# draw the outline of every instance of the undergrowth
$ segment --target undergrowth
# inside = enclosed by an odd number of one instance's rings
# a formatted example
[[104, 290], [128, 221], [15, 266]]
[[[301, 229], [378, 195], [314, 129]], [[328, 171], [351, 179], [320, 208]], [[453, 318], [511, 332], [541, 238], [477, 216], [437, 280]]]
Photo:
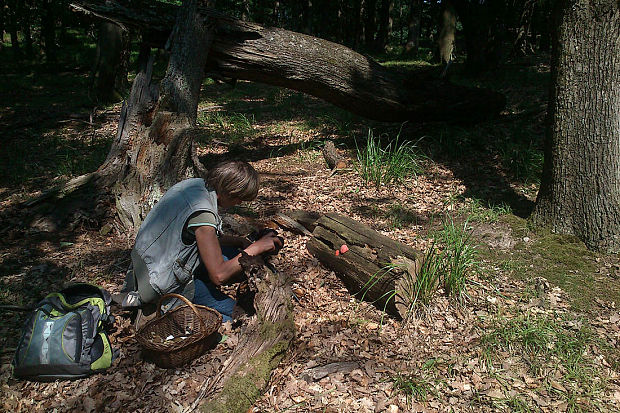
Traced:
[[542, 315], [523, 314], [511, 319], [497, 318], [480, 340], [483, 358], [489, 371], [497, 370], [496, 363], [504, 361], [507, 356], [521, 359], [527, 369], [527, 373], [533, 377], [546, 377], [548, 391], [562, 394], [569, 405], [569, 410], [580, 410], [576, 404], [578, 397], [592, 396], [602, 391], [607, 386], [605, 378], [592, 358], [592, 347], [604, 348], [609, 346], [594, 335], [584, 320], [564, 316], [559, 318]]
[[359, 172], [365, 183], [372, 183], [377, 187], [394, 182], [399, 182], [410, 176], [415, 176], [423, 171], [421, 161], [423, 157], [417, 149], [416, 145], [410, 141], [405, 141], [399, 142], [401, 133], [399, 132], [394, 140], [390, 140], [387, 136], [383, 136], [384, 140], [389, 140], [385, 146], [382, 141], [382, 136], [375, 136], [373, 130], [369, 128], [365, 147], [359, 148], [356, 141], [357, 151], [357, 156], [359, 164]]

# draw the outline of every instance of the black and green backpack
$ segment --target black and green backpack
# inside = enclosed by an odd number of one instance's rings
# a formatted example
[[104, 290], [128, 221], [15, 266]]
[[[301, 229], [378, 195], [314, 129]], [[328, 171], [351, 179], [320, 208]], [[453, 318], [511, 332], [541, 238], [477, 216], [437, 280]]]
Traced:
[[90, 284], [80, 283], [71, 286], [59, 292], [50, 294], [38, 303], [25, 322], [22, 335], [17, 347], [13, 363], [15, 377], [34, 380], [48, 380], [81, 378], [109, 367], [115, 357], [106, 331], [113, 323], [113, 318], [110, 314], [111, 296], [106, 290]]

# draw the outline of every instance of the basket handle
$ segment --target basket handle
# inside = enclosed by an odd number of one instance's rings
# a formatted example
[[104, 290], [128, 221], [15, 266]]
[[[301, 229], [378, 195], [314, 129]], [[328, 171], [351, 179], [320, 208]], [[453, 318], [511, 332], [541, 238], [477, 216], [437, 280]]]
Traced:
[[202, 318], [199, 314], [194, 304], [185, 297], [179, 294], [173, 293], [169, 293], [162, 296], [159, 300], [157, 307], [157, 318], [161, 317], [162, 313], [161, 312], [161, 306], [163, 301], [168, 298], [175, 298], [179, 299], [189, 306], [199, 321], [203, 334], [207, 333], [207, 329]]

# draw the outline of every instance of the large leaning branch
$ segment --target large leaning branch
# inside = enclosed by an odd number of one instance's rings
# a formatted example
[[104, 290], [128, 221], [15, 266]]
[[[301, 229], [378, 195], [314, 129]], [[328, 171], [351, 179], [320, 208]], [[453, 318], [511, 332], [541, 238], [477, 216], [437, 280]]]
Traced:
[[[427, 77], [423, 78], [383, 66], [372, 59], [341, 45], [314, 37], [278, 28], [269, 28], [228, 17], [211, 9], [201, 8], [199, 12], [215, 24], [215, 35], [207, 64], [207, 73], [212, 75], [259, 82], [293, 89], [315, 96], [351, 112], [367, 118], [381, 121], [460, 120], [474, 120], [497, 114], [505, 104], [504, 95], [485, 89], [470, 88], [452, 84], [444, 80]], [[74, 8], [114, 22], [122, 26], [150, 33], [149, 37], [159, 46], [163, 46], [173, 26], [177, 7], [159, 2], [148, 2], [138, 6], [133, 2], [131, 7], [124, 2], [105, 1], [93, 2], [77, 0], [71, 4]]]

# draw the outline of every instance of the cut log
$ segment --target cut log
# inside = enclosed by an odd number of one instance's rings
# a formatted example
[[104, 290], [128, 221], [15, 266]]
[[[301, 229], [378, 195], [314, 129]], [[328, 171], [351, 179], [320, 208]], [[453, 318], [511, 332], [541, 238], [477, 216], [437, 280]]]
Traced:
[[239, 260], [256, 291], [254, 302], [256, 313], [249, 321], [240, 334], [240, 339], [235, 349], [216, 376], [209, 380], [201, 395], [205, 401], [200, 407], [201, 411], [212, 413], [246, 412], [262, 393], [269, 382], [271, 372], [278, 364], [291, 344], [294, 334], [294, 324], [292, 310], [290, 280], [284, 274], [271, 269], [265, 265], [260, 257], [251, 257], [245, 254]]
[[323, 155], [325, 160], [327, 164], [330, 169], [339, 169], [346, 168], [347, 164], [346, 160], [339, 154], [333, 142], [331, 141], [327, 141], [324, 146], [322, 150]]
[[[208, 8], [200, 8], [200, 13], [215, 26], [214, 38], [207, 64], [207, 71], [210, 76], [254, 81], [301, 91], [325, 100], [348, 111], [370, 119], [395, 122], [408, 121], [456, 120], [471, 121], [498, 114], [505, 104], [505, 96], [490, 90], [460, 86], [430, 76], [422, 77], [383, 66], [369, 57], [358, 53], [342, 45], [314, 37], [278, 28], [269, 28], [231, 18]], [[148, 32], [155, 46], [163, 47], [174, 23], [177, 6], [162, 2], [144, 2], [129, 6], [126, 2], [74, 0], [71, 5], [76, 9], [114, 22], [122, 26]]]
[[[398, 318], [405, 318], [408, 313], [412, 300], [413, 285], [424, 255], [410, 247], [389, 238], [361, 223], [339, 214], [329, 213], [319, 219], [313, 233], [313, 237], [308, 241], [307, 248], [322, 264], [336, 272], [350, 292], [360, 299], [374, 303], [377, 307]], [[348, 251], [341, 253], [341, 245], [347, 245]]]

